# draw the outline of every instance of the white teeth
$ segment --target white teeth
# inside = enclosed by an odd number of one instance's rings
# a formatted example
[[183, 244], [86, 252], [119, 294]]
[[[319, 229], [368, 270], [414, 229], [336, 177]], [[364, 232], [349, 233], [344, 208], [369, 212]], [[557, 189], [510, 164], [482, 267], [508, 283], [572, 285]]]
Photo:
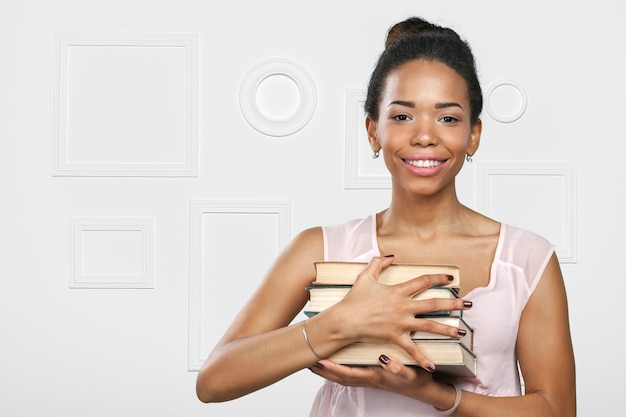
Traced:
[[413, 166], [421, 168], [432, 168], [437, 166], [444, 162], [441, 161], [429, 160], [406, 160], [407, 163]]

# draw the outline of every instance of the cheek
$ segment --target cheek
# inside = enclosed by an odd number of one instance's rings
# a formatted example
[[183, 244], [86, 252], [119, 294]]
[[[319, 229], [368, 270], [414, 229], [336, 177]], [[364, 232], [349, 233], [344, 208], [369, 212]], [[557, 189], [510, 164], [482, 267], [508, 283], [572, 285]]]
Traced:
[[450, 142], [450, 146], [456, 150], [465, 152], [470, 145], [471, 141], [471, 132], [464, 130], [463, 132], [459, 132]]
[[396, 149], [400, 147], [405, 146], [410, 143], [414, 132], [413, 132], [405, 127], [397, 126], [386, 126], [378, 130], [378, 139], [379, 143], [383, 149]]

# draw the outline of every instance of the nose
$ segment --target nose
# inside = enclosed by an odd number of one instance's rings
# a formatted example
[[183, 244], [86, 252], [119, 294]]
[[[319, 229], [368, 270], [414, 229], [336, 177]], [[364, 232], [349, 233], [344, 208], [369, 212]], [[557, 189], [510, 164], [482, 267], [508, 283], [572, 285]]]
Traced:
[[432, 146], [436, 145], [437, 141], [437, 136], [435, 128], [431, 122], [427, 120], [420, 120], [415, 123], [415, 128], [411, 140], [411, 145], [425, 147]]

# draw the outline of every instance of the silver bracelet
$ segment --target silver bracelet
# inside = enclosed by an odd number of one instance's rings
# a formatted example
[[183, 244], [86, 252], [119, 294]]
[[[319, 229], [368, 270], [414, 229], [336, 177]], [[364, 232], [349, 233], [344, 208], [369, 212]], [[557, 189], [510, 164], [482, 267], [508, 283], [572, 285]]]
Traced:
[[452, 385], [454, 388], [456, 393], [455, 400], [453, 405], [450, 409], [446, 410], [441, 410], [436, 407], [434, 407], [439, 413], [439, 414], [448, 416], [453, 414], [457, 409], [460, 403], [462, 394], [462, 390], [456, 385]]
[[323, 359], [316, 353], [311, 344], [309, 340], [307, 335], [305, 326], [306, 320], [303, 320], [301, 328], [302, 328], [302, 332], [304, 339], [310, 350], [315, 356], [318, 360], [319, 360]]

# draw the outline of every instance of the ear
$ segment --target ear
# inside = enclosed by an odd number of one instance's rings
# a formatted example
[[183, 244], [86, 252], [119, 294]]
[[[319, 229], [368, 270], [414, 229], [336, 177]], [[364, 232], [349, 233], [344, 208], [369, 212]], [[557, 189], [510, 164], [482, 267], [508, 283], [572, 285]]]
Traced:
[[371, 116], [366, 116], [365, 122], [368, 139], [370, 143], [372, 150], [376, 152], [380, 151], [381, 147], [380, 143], [378, 142], [377, 129], [377, 122], [370, 117]]
[[470, 155], [474, 155], [479, 148], [480, 140], [482, 129], [482, 122], [480, 118], [474, 124], [471, 129], [470, 136], [468, 141], [467, 154]]

